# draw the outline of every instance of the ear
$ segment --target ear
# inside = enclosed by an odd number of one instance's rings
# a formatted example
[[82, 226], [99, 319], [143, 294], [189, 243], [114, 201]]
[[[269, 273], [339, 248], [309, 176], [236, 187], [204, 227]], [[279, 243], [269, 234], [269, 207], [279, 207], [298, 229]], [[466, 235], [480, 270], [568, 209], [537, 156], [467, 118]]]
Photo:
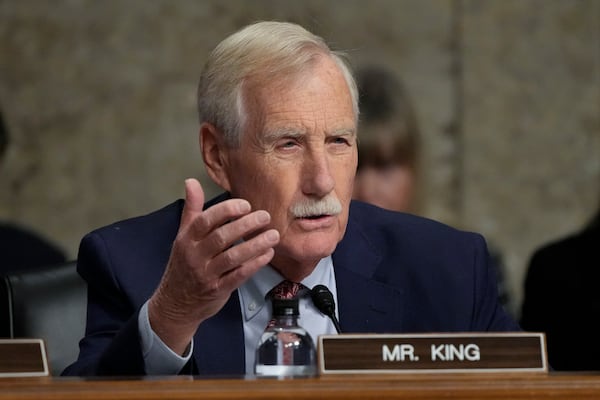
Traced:
[[200, 147], [206, 169], [209, 176], [215, 183], [227, 191], [231, 191], [231, 186], [227, 171], [229, 170], [228, 165], [228, 149], [224, 143], [222, 134], [216, 127], [209, 123], [204, 122], [200, 127], [199, 136]]

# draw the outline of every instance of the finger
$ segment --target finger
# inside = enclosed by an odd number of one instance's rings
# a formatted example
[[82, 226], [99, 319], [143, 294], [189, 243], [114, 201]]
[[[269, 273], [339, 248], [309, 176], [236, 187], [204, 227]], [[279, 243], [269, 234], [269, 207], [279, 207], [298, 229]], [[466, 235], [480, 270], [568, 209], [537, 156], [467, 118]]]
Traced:
[[278, 231], [274, 229], [270, 229], [253, 237], [253, 238], [233, 246], [215, 256], [208, 267], [214, 271], [219, 271], [219, 275], [222, 276], [258, 257], [274, 247], [278, 244], [280, 237]]
[[195, 239], [200, 240], [223, 225], [230, 221], [235, 220], [247, 214], [252, 210], [249, 202], [243, 199], [229, 199], [212, 206], [203, 211], [201, 215], [196, 215], [190, 228], [192, 231]]
[[259, 210], [241, 217], [228, 223], [224, 224], [216, 229], [208, 235], [203, 242], [203, 248], [205, 252], [213, 257], [225, 250], [236, 242], [266, 227], [270, 222], [270, 217], [269, 213], [263, 210]]
[[203, 212], [204, 202], [204, 194], [203, 189], [199, 181], [193, 178], [185, 179], [185, 202], [181, 218], [181, 225], [185, 226], [191, 223], [197, 216]]
[[233, 269], [221, 277], [221, 281], [220, 286], [221, 288], [230, 292], [237, 289], [242, 285], [261, 268], [267, 265], [272, 259], [274, 255], [274, 248], [269, 248], [264, 252], [251, 259], [248, 260], [236, 268]]

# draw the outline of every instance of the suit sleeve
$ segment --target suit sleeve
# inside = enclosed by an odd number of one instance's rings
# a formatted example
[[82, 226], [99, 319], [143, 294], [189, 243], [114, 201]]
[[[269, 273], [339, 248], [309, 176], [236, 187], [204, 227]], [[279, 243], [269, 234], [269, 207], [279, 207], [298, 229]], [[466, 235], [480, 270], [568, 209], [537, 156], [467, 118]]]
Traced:
[[476, 235], [474, 266], [474, 274], [475, 286], [474, 295], [475, 297], [471, 331], [489, 331], [493, 332], [512, 331], [521, 331], [521, 329], [515, 321], [505, 310], [499, 301], [497, 276], [495, 268], [491, 261], [485, 241], [481, 235]]
[[78, 272], [87, 283], [88, 291], [87, 319], [85, 336], [80, 342], [80, 352], [77, 361], [64, 371], [62, 375], [79, 375], [83, 376], [102, 375], [144, 375], [144, 367], [137, 322], [139, 310], [135, 309], [123, 292], [119, 289], [119, 285], [112, 271], [111, 259], [101, 235], [92, 232], [82, 240], [78, 257]]

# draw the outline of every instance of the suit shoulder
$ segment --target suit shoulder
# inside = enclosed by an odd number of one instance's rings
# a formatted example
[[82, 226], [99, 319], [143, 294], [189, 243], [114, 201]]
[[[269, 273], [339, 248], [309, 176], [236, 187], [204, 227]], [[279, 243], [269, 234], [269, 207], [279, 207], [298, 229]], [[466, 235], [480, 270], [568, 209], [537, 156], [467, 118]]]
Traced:
[[592, 239], [593, 236], [586, 231], [582, 231], [580, 232], [572, 233], [547, 243], [539, 247], [534, 253], [534, 257], [553, 259], [553, 258], [573, 255], [580, 251], [584, 251], [588, 247], [592, 247], [593, 242], [597, 240], [598, 236]]
[[[132, 304], [137, 304], [150, 295], [155, 286], [158, 282], [168, 260], [172, 243], [177, 233], [181, 213], [184, 201], [180, 200], [148, 214], [118, 221], [109, 225], [96, 229], [84, 236], [80, 243], [77, 262], [77, 268], [81, 276], [92, 285], [98, 288], [110, 288], [119, 287], [122, 292], [129, 294]], [[140, 279], [140, 271], [143, 271], [144, 277], [143, 284]]]
[[184, 201], [180, 199], [162, 208], [144, 215], [124, 219], [96, 229], [92, 231], [89, 235], [95, 235], [108, 236], [122, 232], [142, 232], [146, 231], [151, 232], [156, 232], [163, 231], [168, 227], [178, 226], [181, 215], [183, 209]]
[[565, 276], [564, 273], [566, 266], [582, 271], [592, 272], [597, 275], [596, 268], [600, 259], [600, 252], [597, 251], [597, 244], [600, 237], [597, 230], [589, 229], [570, 234], [554, 240], [539, 247], [534, 251], [529, 261], [528, 275], [535, 275], [539, 273], [546, 275], [552, 274], [557, 282], [563, 282], [573, 276]]
[[[353, 200], [349, 219], [366, 234], [372, 237], [376, 237], [381, 234], [390, 235], [397, 235], [403, 238], [412, 237], [419, 240], [440, 238], [446, 239], [453, 236], [482, 236], [472, 232], [463, 231], [438, 221], [424, 217], [406, 213], [392, 211], [384, 209], [368, 204]], [[419, 236], [420, 231], [427, 234], [424, 236]]]

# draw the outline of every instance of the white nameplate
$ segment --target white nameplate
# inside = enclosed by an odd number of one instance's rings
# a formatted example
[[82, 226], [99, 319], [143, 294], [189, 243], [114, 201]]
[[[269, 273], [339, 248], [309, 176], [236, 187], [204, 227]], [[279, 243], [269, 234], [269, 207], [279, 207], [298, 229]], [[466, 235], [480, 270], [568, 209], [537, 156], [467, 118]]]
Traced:
[[419, 334], [355, 334], [323, 335], [318, 338], [318, 351], [319, 373], [324, 374], [389, 373], [473, 372], [548, 372], [545, 337], [544, 333], [514, 333], [461, 333]]
[[49, 370], [45, 346], [42, 339], [0, 339], [0, 378], [7, 377], [24, 377], [49, 376]]

